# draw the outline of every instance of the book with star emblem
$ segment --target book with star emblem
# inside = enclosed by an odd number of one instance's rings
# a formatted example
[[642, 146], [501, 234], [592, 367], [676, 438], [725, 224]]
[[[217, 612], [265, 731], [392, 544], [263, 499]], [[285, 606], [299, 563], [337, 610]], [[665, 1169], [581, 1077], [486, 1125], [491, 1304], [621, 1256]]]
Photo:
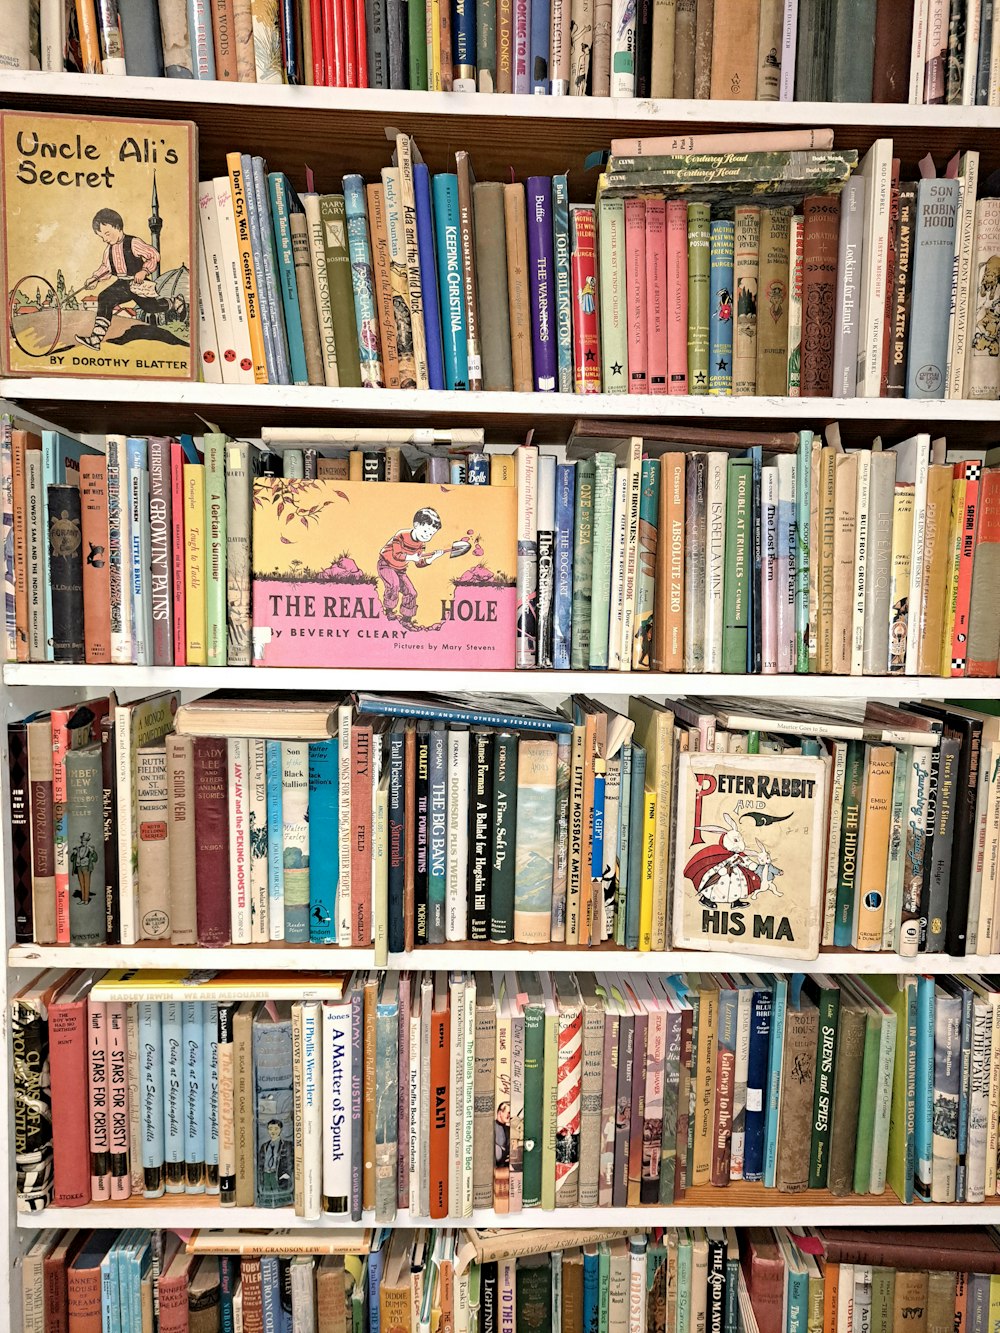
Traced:
[[601, 199], [598, 212], [600, 316], [600, 338], [603, 392], [621, 395], [628, 392], [625, 243], [625, 213], [623, 200]]
[[676, 948], [719, 950], [738, 948], [771, 956], [809, 959], [817, 957], [822, 927], [823, 861], [825, 856], [827, 761], [821, 758], [778, 754], [725, 754], [694, 752], [680, 754], [677, 784], [677, 833], [673, 891], [673, 943]]

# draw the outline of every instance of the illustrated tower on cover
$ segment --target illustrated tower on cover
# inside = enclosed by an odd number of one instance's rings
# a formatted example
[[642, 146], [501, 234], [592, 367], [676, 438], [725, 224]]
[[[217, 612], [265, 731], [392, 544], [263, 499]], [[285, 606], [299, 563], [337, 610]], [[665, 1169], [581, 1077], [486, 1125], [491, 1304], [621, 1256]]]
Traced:
[[[163, 222], [160, 214], [155, 171], [153, 177], [151, 201], [151, 212], [148, 222], [150, 234], [150, 244], [160, 253], [160, 234], [162, 230]], [[155, 281], [160, 275], [159, 261], [152, 275]]]

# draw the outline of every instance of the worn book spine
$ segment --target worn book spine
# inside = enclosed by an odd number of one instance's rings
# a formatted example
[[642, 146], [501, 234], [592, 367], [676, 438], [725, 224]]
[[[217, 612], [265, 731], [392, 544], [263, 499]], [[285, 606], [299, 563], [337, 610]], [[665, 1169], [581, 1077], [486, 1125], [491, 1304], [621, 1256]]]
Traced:
[[668, 392], [672, 394], [686, 394], [688, 390], [688, 361], [687, 348], [688, 326], [688, 242], [687, 207], [685, 200], [671, 199], [666, 203], [667, 253], [667, 336]]
[[809, 1146], [811, 1139], [811, 1122], [816, 1074], [818, 1011], [814, 1005], [803, 1002], [803, 1009], [790, 1007], [785, 1016], [783, 1062], [787, 1071], [795, 1071], [794, 1078], [786, 1072], [781, 1081], [779, 1120], [780, 1127], [775, 1174], [776, 1189], [785, 1192], [796, 1192], [809, 1188]]
[[351, 268], [355, 322], [359, 355], [359, 365], [362, 384], [366, 387], [383, 387], [384, 381], [380, 351], [379, 324], [375, 298], [375, 286], [365, 204], [365, 188], [361, 176], [349, 174], [343, 178], [347, 242]]
[[490, 318], [482, 324], [482, 372], [483, 386], [486, 390], [501, 391], [513, 389], [510, 329], [510, 314], [506, 257], [506, 244], [503, 185], [498, 182], [480, 182], [473, 185], [473, 213], [476, 267], [479, 296], [483, 309], [490, 311]]
[[[649, 392], [653, 394], [666, 394], [668, 390], [667, 329], [667, 262], [666, 205], [664, 200], [648, 199], [645, 203], [645, 313]], [[731, 292], [732, 281], [730, 272], [727, 289]]]
[[366, 186], [367, 212], [369, 222], [375, 304], [378, 318], [381, 362], [386, 388], [400, 388], [396, 324], [390, 270], [389, 243], [386, 218], [385, 192], [381, 182]]
[[83, 617], [85, 661], [89, 664], [102, 664], [111, 662], [110, 641], [110, 587], [108, 553], [107, 463], [103, 457], [84, 453], [80, 459], [80, 492], [81, 514]]
[[137, 801], [139, 920], [142, 938], [167, 938], [171, 933], [170, 873], [169, 861], [166, 752], [163, 742], [139, 748], [136, 757], [135, 781]]
[[836, 307], [837, 255], [839, 241], [840, 203], [834, 196], [813, 195], [806, 198], [803, 205], [803, 290], [802, 299], [803, 319], [800, 391], [803, 396], [830, 396], [833, 391], [834, 365], [833, 337]]
[[696, 0], [695, 21], [693, 96], [698, 99], [707, 99], [712, 96], [712, 59], [714, 32], [714, 12], [716, 0]]
[[992, 274], [996, 266], [994, 258], [1000, 251], [1000, 200], [982, 199], [976, 205], [975, 255], [971, 286], [973, 310], [971, 314], [971, 329], [967, 343], [966, 378], [967, 396], [975, 400], [994, 400], [1000, 397], [1000, 349], [995, 356], [992, 349], [997, 343], [991, 332], [990, 293], [994, 286]]
[[758, 39], [760, 6], [752, 0], [715, 0], [710, 72], [711, 88], [710, 96], [714, 99], [753, 100], [758, 96]]
[[171, 915], [170, 924], [171, 942], [176, 945], [197, 944], [196, 863], [193, 756], [193, 738], [170, 734], [165, 741], [166, 752], [167, 812]]
[[753, 521], [751, 511], [751, 463], [749, 459], [729, 459], [727, 480], [726, 559], [724, 586], [724, 616], [722, 654], [722, 668], [724, 672], [742, 674], [746, 672], [749, 637], [749, 606], [751, 527]]
[[226, 780], [228, 759], [225, 740], [195, 737], [193, 747], [193, 774], [195, 807], [198, 813], [195, 823], [195, 863], [197, 894], [197, 930], [199, 945], [228, 944], [230, 937], [229, 906], [229, 842]]
[[791, 208], [762, 208], [759, 235], [759, 267], [758, 290], [756, 393], [763, 395], [783, 396], [787, 391], [788, 363], [789, 284]]
[[[428, 354], [425, 309], [429, 303], [430, 290], [425, 293], [425, 281], [421, 272], [412, 142], [407, 135], [401, 134], [396, 137], [398, 181], [398, 207], [403, 249], [402, 258], [407, 274], [416, 386], [419, 390], [429, 388]], [[387, 188], [387, 205], [390, 215], [390, 247], [392, 243], [391, 222], [393, 203]], [[464, 264], [465, 242], [465, 229], [460, 226], [460, 235]], [[471, 330], [475, 317], [467, 311], [467, 321]], [[472, 303], [468, 300], [469, 287], [466, 279], [466, 305], [470, 310]], [[460, 216], [462, 188], [459, 182]], [[394, 189], [397, 181], [395, 175], [392, 179]]]
[[51, 640], [55, 662], [82, 663], [84, 659], [84, 632], [83, 572], [80, 489], [78, 485], [50, 485], [48, 489], [48, 576], [52, 600]]

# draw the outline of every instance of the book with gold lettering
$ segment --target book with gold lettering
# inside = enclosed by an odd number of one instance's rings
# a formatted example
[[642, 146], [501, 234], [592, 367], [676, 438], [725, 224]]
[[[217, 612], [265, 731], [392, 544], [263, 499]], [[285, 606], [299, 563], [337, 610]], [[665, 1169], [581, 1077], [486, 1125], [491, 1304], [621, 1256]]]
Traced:
[[191, 122], [72, 116], [18, 110], [0, 114], [0, 203], [5, 321], [0, 358], [4, 374], [191, 380], [196, 362], [190, 313], [197, 296], [193, 271], [196, 172], [196, 128]]
[[513, 488], [469, 487], [403, 483], [375, 486], [360, 482], [264, 478], [255, 481], [253, 497], [253, 660], [259, 666], [390, 666], [513, 669], [515, 644], [516, 494]]

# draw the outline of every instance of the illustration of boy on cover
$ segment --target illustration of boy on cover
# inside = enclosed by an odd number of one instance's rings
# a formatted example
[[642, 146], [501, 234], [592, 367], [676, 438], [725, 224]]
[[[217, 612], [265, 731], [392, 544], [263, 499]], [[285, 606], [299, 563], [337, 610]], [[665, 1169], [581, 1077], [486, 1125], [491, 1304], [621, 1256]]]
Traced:
[[155, 247], [136, 236], [126, 233], [122, 216], [114, 209], [104, 208], [95, 213], [92, 224], [93, 230], [105, 243], [106, 247], [102, 262], [86, 281], [85, 288], [90, 289], [107, 277], [115, 277], [114, 281], [98, 294], [94, 327], [89, 335], [77, 335], [77, 342], [94, 350], [99, 349], [109, 330], [116, 307], [131, 302], [151, 315], [164, 315], [170, 308], [170, 301], [158, 294], [153, 278], [160, 264], [160, 253]]
[[415, 628], [415, 617], [417, 606], [417, 594], [409, 573], [410, 567], [424, 568], [446, 553], [446, 547], [427, 553], [426, 546], [442, 527], [442, 520], [435, 509], [424, 507], [414, 514], [411, 528], [398, 530], [382, 547], [377, 561], [377, 572], [383, 583], [382, 606], [387, 619], [398, 620], [404, 628]]

